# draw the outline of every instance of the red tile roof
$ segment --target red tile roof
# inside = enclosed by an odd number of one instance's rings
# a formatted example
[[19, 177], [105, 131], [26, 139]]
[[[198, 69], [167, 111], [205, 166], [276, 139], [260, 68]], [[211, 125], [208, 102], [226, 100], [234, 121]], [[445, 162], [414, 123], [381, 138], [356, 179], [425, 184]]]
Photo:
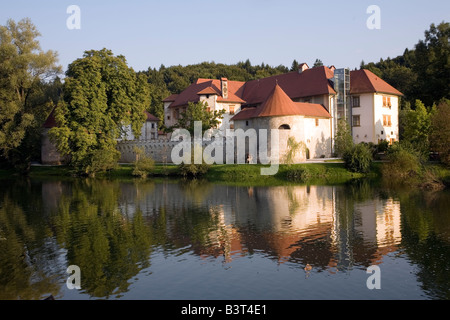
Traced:
[[295, 104], [286, 94], [277, 83], [270, 93], [268, 97], [259, 108], [258, 117], [275, 116], [295, 115], [299, 113]]
[[231, 119], [232, 121], [237, 120], [245, 120], [258, 117], [283, 116], [294, 115], [299, 115], [315, 117], [323, 117], [330, 118], [331, 116], [325, 108], [325, 107], [319, 104], [305, 103], [294, 103], [277, 83], [264, 102], [256, 107], [248, 107], [243, 109]]
[[155, 116], [154, 115], [149, 113], [149, 112], [145, 110], [144, 112], [146, 116], [146, 121], [159, 121], [160, 119]]
[[192, 84], [177, 96], [170, 106], [171, 107], [183, 106], [188, 104], [188, 102], [199, 102], [199, 93], [206, 94], [213, 94], [211, 93], [202, 93], [205, 92], [216, 92], [219, 96], [216, 101], [223, 102], [229, 102], [244, 103], [245, 101], [241, 98], [243, 89], [245, 82], [236, 81], [232, 81], [228, 80], [228, 98], [224, 99], [221, 95], [221, 85], [219, 79], [210, 80], [212, 79], [199, 79], [194, 83]]
[[[334, 77], [333, 67], [329, 68], [325, 66], [309, 68], [300, 73], [296, 71], [247, 82], [232, 81], [228, 80], [228, 98], [224, 99], [221, 94], [221, 80], [199, 79], [175, 97], [171, 96], [173, 100], [171, 107], [184, 106], [191, 102], [199, 102], [199, 94], [218, 94], [217, 101], [222, 102], [233, 102], [240, 103], [244, 106], [255, 106], [264, 102], [267, 98], [277, 83], [287, 95], [292, 99], [304, 98], [309, 97], [327, 94], [336, 94], [331, 81]], [[357, 71], [351, 71], [351, 93], [381, 92], [398, 95], [403, 94], [391, 86], [368, 70], [359, 70]], [[163, 100], [168, 102], [170, 97]]]
[[208, 87], [202, 90], [197, 93], [199, 95], [217, 95], [221, 94], [212, 87]]
[[177, 96], [179, 95], [177, 94], [173, 94], [163, 100], [163, 102], [171, 102], [175, 101]]
[[267, 97], [274, 85], [278, 84], [291, 99], [327, 94], [335, 94], [336, 92], [329, 81], [335, 74], [328, 68], [324, 66], [304, 70], [302, 73], [295, 71], [266, 78], [247, 82], [244, 89], [243, 99], [249, 104], [255, 104], [262, 103]]
[[404, 95], [402, 93], [390, 85], [386, 82], [370, 71], [365, 69], [360, 70], [350, 71], [350, 94], [371, 93], [375, 93], [375, 92], [391, 94], [400, 96]]
[[55, 110], [54, 108], [46, 120], [43, 125], [44, 128], [52, 128], [57, 126], [56, 120], [54, 116], [54, 112]]

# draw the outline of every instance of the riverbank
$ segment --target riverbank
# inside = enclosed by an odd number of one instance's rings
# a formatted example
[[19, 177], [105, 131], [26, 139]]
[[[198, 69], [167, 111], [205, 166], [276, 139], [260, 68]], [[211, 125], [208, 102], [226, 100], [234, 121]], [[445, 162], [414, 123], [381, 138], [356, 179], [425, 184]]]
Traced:
[[[382, 162], [373, 162], [368, 173], [355, 173], [350, 171], [345, 168], [344, 163], [333, 161], [328, 162], [324, 161], [287, 165], [280, 165], [278, 172], [274, 175], [261, 175], [261, 168], [269, 166], [257, 164], [248, 165], [244, 164], [226, 165], [211, 165], [208, 171], [202, 178], [210, 182], [225, 184], [248, 186], [273, 185], [280, 185], [306, 183], [311, 184], [338, 184], [347, 182], [356, 179], [365, 178], [378, 179], [382, 177], [381, 172]], [[69, 167], [65, 166], [49, 166], [33, 165], [29, 173], [29, 177], [50, 179], [55, 178], [72, 178], [75, 176]], [[183, 178], [177, 165], [165, 164], [156, 164], [148, 179], [167, 178]], [[120, 164], [117, 168], [105, 173], [96, 174], [96, 178], [103, 179], [101, 178], [111, 179], [115, 178], [122, 179], [137, 179], [132, 175], [133, 165], [129, 164]], [[450, 169], [436, 163], [429, 163], [425, 165], [426, 171], [432, 173], [434, 178], [440, 180], [447, 188], [450, 184]], [[0, 170], [0, 178], [8, 178], [20, 175], [10, 170]], [[426, 186], [427, 181], [418, 181]]]

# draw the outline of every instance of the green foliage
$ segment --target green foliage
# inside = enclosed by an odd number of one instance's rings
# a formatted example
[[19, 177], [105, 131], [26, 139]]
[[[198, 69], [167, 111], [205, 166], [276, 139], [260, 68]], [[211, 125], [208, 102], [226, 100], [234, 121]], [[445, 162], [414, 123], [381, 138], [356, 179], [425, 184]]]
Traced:
[[323, 62], [319, 59], [316, 59], [314, 64], [313, 67], [318, 67], [323, 66]]
[[220, 123], [220, 119], [223, 119], [223, 114], [227, 111], [223, 110], [217, 111], [218, 110], [208, 111], [208, 104], [202, 101], [196, 102], [198, 103], [189, 102], [186, 111], [181, 113], [177, 123], [174, 127], [177, 128], [186, 128], [192, 135], [194, 132], [194, 121], [201, 121], [202, 125], [202, 132], [212, 128], [216, 128]]
[[401, 119], [403, 123], [402, 124], [403, 129], [402, 140], [411, 143], [414, 147], [425, 155], [428, 153], [429, 147], [430, 120], [430, 115], [427, 110], [425, 106], [420, 100], [416, 100], [415, 105], [415, 110], [406, 110]]
[[450, 100], [446, 99], [440, 102], [436, 108], [436, 110], [431, 116], [431, 134], [430, 132], [432, 150], [438, 152], [441, 162], [450, 167]]
[[49, 114], [53, 106], [53, 100], [57, 98], [52, 88], [57, 86], [58, 82], [51, 82], [62, 70], [57, 64], [57, 54], [50, 50], [46, 52], [42, 51], [39, 42], [35, 39], [41, 35], [29, 19], [24, 19], [16, 23], [12, 20], [8, 20], [6, 26], [0, 26], [0, 158], [15, 166], [26, 168], [33, 157], [38, 157], [40, 149], [40, 128], [45, 120], [45, 116]]
[[354, 144], [350, 126], [346, 120], [342, 119], [338, 120], [338, 124], [335, 141], [335, 152], [339, 157], [343, 157], [345, 153], [353, 148]]
[[284, 162], [289, 165], [293, 164], [294, 159], [296, 154], [300, 152], [306, 152], [306, 145], [303, 141], [297, 142], [295, 138], [296, 137], [289, 137], [287, 143], [288, 150], [285, 156]]
[[411, 144], [405, 143], [399, 143], [397, 142], [390, 147], [388, 151], [388, 162], [384, 163], [383, 164], [381, 169], [382, 177], [392, 182], [399, 182], [401, 183], [411, 179], [417, 178], [420, 172], [421, 168], [421, 163], [422, 159], [421, 154], [414, 149]]
[[[93, 175], [96, 171], [110, 168], [120, 155], [115, 148], [117, 139], [121, 136], [123, 126], [130, 123], [134, 135], [139, 136], [142, 125], [145, 119], [144, 111], [148, 104], [148, 89], [145, 76], [136, 74], [133, 69], [128, 67], [125, 58], [121, 56], [114, 56], [110, 50], [103, 49], [99, 51], [86, 51], [83, 57], [70, 64], [66, 74], [63, 100], [55, 110], [55, 116], [58, 126], [49, 131], [50, 138], [54, 141], [62, 155], [70, 155], [70, 165], [81, 174]], [[97, 159], [102, 159], [106, 161], [102, 167], [96, 164]]]
[[[207, 173], [211, 166], [204, 161], [203, 156], [201, 165], [200, 163], [196, 164], [194, 160], [194, 155], [195, 151], [194, 150], [191, 154], [191, 159], [190, 164], [188, 163], [182, 163], [178, 165], [178, 168], [179, 174], [185, 178], [198, 178], [203, 176]], [[203, 151], [200, 147], [196, 146], [193, 148], [199, 148], [198, 152], [202, 152]]]
[[155, 163], [153, 159], [145, 154], [145, 150], [142, 148], [135, 148], [136, 160], [133, 167], [132, 175], [137, 177], [146, 178], [153, 171], [155, 167]]
[[396, 88], [405, 95], [405, 101], [413, 102], [417, 99], [421, 100], [427, 105], [431, 105], [439, 101], [443, 98], [450, 99], [450, 88], [448, 85], [448, 76], [450, 73], [450, 64], [448, 63], [450, 55], [450, 46], [449, 42], [450, 32], [450, 23], [443, 22], [438, 25], [431, 24], [429, 30], [425, 30], [425, 39], [418, 42], [413, 50], [406, 49], [402, 55], [394, 58], [381, 59], [376, 63], [362, 64], [362, 67], [370, 70]]
[[347, 169], [353, 172], [365, 173], [369, 172], [371, 164], [373, 160], [372, 153], [369, 147], [363, 143], [354, 145], [351, 149], [347, 149], [343, 157], [344, 162]]
[[297, 167], [287, 171], [286, 176], [286, 178], [290, 181], [299, 181], [304, 182], [310, 180], [313, 175], [308, 168], [304, 167]]

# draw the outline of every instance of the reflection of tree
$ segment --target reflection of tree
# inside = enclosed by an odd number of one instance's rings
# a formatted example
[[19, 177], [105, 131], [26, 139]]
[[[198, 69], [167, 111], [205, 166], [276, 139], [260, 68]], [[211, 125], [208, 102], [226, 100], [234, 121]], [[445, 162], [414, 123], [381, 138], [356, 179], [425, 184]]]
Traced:
[[82, 271], [81, 288], [93, 296], [100, 297], [106, 297], [112, 294], [117, 294], [128, 291], [128, 280], [135, 275], [143, 268], [148, 267], [148, 257], [150, 253], [150, 228], [144, 221], [142, 213], [138, 210], [131, 220], [124, 218], [117, 209], [117, 202], [119, 191], [118, 184], [108, 181], [95, 181], [79, 182], [74, 183], [72, 196], [61, 199], [58, 213], [53, 220], [58, 241], [67, 249], [68, 264], [78, 265]]
[[211, 190], [212, 186], [210, 183], [204, 180], [192, 179], [186, 179], [188, 180], [183, 180], [180, 182], [180, 186], [188, 198], [193, 200], [198, 203], [202, 201], [207, 197]]
[[414, 264], [419, 266], [417, 275], [422, 284], [422, 288], [435, 299], [450, 299], [450, 215], [448, 215], [448, 210], [450, 203], [448, 192], [429, 193], [417, 192], [412, 193], [403, 193], [398, 196], [401, 198], [402, 222], [402, 243], [408, 256]]
[[[0, 300], [9, 299], [24, 299], [28, 300], [41, 299], [47, 294], [57, 295], [59, 290], [59, 285], [56, 278], [49, 274], [52, 270], [52, 261], [45, 251], [35, 249], [45, 245], [44, 244], [49, 231], [43, 225], [29, 222], [37, 217], [31, 218], [17, 202], [12, 200], [11, 195], [4, 195], [0, 202]], [[22, 185], [21, 193], [23, 197], [28, 195], [30, 201], [36, 201], [36, 197], [30, 196], [28, 185]], [[12, 185], [8, 193], [16, 193]], [[43, 219], [38, 210], [35, 211], [36, 215]], [[36, 202], [34, 202], [38, 209], [42, 207]]]

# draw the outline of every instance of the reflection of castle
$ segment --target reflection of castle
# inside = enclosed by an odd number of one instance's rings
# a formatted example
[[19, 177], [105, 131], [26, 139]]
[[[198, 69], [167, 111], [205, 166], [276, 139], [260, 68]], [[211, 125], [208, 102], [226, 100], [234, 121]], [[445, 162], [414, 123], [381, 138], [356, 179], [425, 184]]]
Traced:
[[380, 262], [380, 258], [387, 253], [395, 250], [401, 239], [400, 226], [400, 204], [392, 199], [369, 198], [369, 200], [357, 201], [346, 199], [345, 187], [323, 186], [255, 187], [250, 188], [203, 184], [195, 186], [165, 183], [152, 185], [147, 193], [141, 185], [125, 184], [121, 186], [122, 197], [119, 201], [119, 207], [124, 214], [131, 215], [136, 211], [136, 205], [151, 219], [164, 207], [167, 220], [172, 222], [166, 224], [167, 233], [176, 238], [177, 229], [174, 225], [183, 221], [177, 222], [177, 214], [190, 208], [200, 208], [208, 213], [214, 223], [214, 227], [208, 230], [208, 239], [202, 244], [196, 243], [195, 251], [203, 256], [224, 256], [225, 261], [256, 251], [265, 253], [281, 262], [289, 261], [303, 265], [307, 263], [320, 268], [338, 267], [345, 268], [355, 265], [369, 265]]
[[[301, 186], [255, 187], [248, 188], [206, 184], [202, 183], [194, 185], [190, 184], [168, 183], [157, 184], [150, 183], [120, 183], [119, 190], [118, 208], [123, 215], [132, 217], [139, 208], [147, 219], [160, 219], [164, 210], [164, 231], [167, 241], [175, 241], [177, 245], [192, 245], [193, 234], [186, 233], [180, 236], [180, 230], [184, 230], [187, 218], [195, 212], [201, 214], [206, 230], [201, 230], [202, 234], [206, 233], [206, 239], [196, 242], [192, 249], [201, 256], [224, 257], [225, 263], [252, 252], [262, 252], [281, 263], [290, 262], [301, 265], [309, 264], [316, 268], [332, 270], [349, 268], [355, 265], [368, 265], [379, 263], [384, 255], [396, 250], [401, 238], [400, 223], [400, 203], [390, 198], [382, 199], [375, 196], [365, 200], [355, 201], [344, 186]], [[53, 209], [62, 193], [68, 194], [68, 186], [61, 186], [61, 182], [43, 182], [43, 195], [52, 195], [51, 199], [44, 199], [45, 205]], [[193, 226], [201, 222], [192, 218]]]

